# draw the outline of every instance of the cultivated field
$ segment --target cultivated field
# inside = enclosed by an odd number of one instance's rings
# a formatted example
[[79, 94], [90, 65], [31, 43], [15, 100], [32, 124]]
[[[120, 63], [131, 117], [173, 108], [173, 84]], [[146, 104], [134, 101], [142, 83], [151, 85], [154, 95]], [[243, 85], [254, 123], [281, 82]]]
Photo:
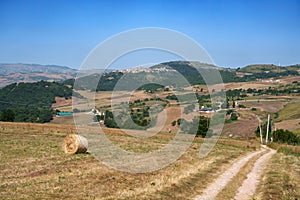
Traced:
[[300, 133], [300, 102], [298, 101], [296, 101], [285, 105], [278, 113], [278, 118], [275, 119], [275, 124], [277, 129], [286, 129], [292, 131], [297, 134], [299, 135]]
[[224, 126], [222, 134], [222, 136], [227, 136], [232, 135], [232, 137], [252, 138], [256, 136], [255, 135], [254, 133], [258, 125], [258, 121], [256, 116], [255, 114], [250, 112], [247, 110], [240, 110], [239, 112], [238, 110], [239, 117], [240, 118], [236, 121], [229, 123], [225, 123]]

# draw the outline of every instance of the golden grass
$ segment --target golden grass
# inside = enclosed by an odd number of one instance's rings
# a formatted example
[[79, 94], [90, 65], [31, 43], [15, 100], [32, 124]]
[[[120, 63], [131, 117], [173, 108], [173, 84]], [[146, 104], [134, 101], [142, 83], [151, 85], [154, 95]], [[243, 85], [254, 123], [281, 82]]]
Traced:
[[297, 129], [293, 130], [293, 133], [297, 134], [300, 138], [300, 128]]
[[300, 158], [300, 146], [294, 146], [285, 144], [273, 143], [269, 143], [268, 146], [272, 148], [277, 150], [277, 151], [288, 155], [292, 155], [299, 156]]
[[[296, 119], [285, 120], [277, 123], [276, 124], [276, 128], [279, 129], [283, 129], [288, 130], [293, 132], [296, 131], [297, 133], [297, 129], [300, 129], [300, 118]], [[299, 115], [300, 117], [300, 114]]]
[[288, 101], [284, 99], [273, 100], [261, 99], [259, 100], [255, 99], [250, 101], [240, 102], [240, 104], [242, 104], [249, 108], [255, 107], [256, 108], [266, 112], [270, 112], [272, 113], [277, 112], [283, 108], [286, 103], [287, 105]]
[[300, 117], [299, 106], [300, 108], [300, 102], [292, 102], [294, 103], [290, 103], [284, 106], [285, 107], [278, 112], [279, 117], [275, 120], [277, 121], [293, 119], [299, 119]]
[[300, 76], [286, 76], [288, 77], [284, 77], [280, 78], [281, 83], [285, 84], [289, 84], [295, 81], [296, 81], [300, 82]]
[[[0, 197], [5, 198], [28, 199], [93, 199], [97, 198], [104, 199], [161, 199], [192, 198], [198, 194], [221, 173], [229, 167], [234, 159], [239, 157], [250, 151], [250, 148], [244, 148], [247, 142], [242, 141], [240, 142], [236, 141], [237, 145], [230, 144], [230, 142], [222, 144], [217, 144], [210, 154], [206, 157], [201, 159], [197, 156], [203, 139], [196, 139], [187, 152], [176, 161], [166, 168], [151, 173], [139, 174], [131, 174], [117, 171], [108, 167], [96, 160], [89, 154], [85, 154], [65, 155], [61, 148], [61, 144], [66, 135], [75, 132], [75, 127], [68, 125], [35, 124], [19, 123], [0, 123], [0, 134], [1, 138], [0, 153], [1, 160], [0, 167]], [[160, 147], [169, 141], [174, 136], [164, 133], [160, 133], [141, 144], [137, 143], [129, 144], [136, 139], [126, 135], [118, 130], [112, 129], [107, 129], [108, 135], [115, 142], [136, 152], [148, 152]]]
[[[259, 89], [265, 89], [271, 86], [274, 87], [274, 83], [270, 83], [258, 81], [253, 81], [249, 82], [235, 82], [225, 83], [223, 84], [226, 90], [242, 89], [246, 90], [250, 88], [254, 89], [254, 88], [258, 90]], [[221, 87], [221, 84], [216, 84], [211, 87], [217, 91], [219, 91]], [[204, 87], [205, 89], [205, 86]]]
[[273, 155], [270, 161], [267, 165], [265, 172], [263, 174], [262, 181], [259, 186], [257, 192], [256, 199], [288, 199], [292, 200], [300, 198], [300, 186], [299, 182], [300, 178], [300, 157], [290, 155], [286, 155], [282, 153], [278, 153]]

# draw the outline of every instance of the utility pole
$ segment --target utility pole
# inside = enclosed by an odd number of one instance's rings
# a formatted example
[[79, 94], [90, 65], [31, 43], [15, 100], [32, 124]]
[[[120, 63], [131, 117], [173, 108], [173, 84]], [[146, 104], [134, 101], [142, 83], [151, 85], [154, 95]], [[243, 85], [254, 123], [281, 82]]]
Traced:
[[266, 145], [268, 142], [268, 138], [269, 130], [270, 118], [270, 114], [268, 114], [268, 118], [267, 127], [266, 140]]
[[262, 133], [261, 121], [259, 117], [257, 115], [257, 117], [259, 124], [260, 138], [261, 144], [263, 144], [263, 140]]

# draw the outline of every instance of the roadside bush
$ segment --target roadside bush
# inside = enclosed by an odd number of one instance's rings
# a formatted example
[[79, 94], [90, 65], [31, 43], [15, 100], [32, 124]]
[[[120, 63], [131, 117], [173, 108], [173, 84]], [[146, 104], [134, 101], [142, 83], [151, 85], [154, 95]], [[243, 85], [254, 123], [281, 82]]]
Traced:
[[300, 138], [292, 132], [287, 130], [280, 129], [273, 132], [273, 141], [275, 142], [284, 143], [292, 145], [300, 145]]

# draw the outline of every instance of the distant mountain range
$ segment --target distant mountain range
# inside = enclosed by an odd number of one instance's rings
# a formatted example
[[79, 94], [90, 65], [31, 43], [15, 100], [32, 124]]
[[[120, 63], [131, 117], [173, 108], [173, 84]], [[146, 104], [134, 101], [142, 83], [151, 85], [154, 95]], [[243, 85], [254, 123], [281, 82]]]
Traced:
[[[219, 70], [224, 82], [240, 82], [266, 78], [272, 78], [291, 75], [300, 75], [300, 65], [282, 66], [263, 64], [259, 64], [251, 65], [240, 68], [224, 68], [202, 63], [195, 61], [172, 61], [155, 65], [149, 68], [136, 68], [120, 70], [108, 71], [101, 77], [101, 70], [92, 70], [81, 72], [81, 77], [76, 80], [80, 89], [91, 89], [88, 85], [93, 85], [100, 80], [96, 90], [112, 90], [120, 78], [125, 74], [132, 77], [132, 80], [137, 79], [137, 76], [145, 73], [154, 74], [160, 72], [166, 79], [170, 79], [170, 76], [174, 81], [173, 85], [176, 85], [176, 76], [180, 73], [192, 84], [205, 84], [203, 77], [199, 73], [199, 69], [205, 72], [209, 72], [211, 70]], [[3, 87], [12, 83], [19, 82], [36, 82], [41, 80], [48, 81], [64, 81], [68, 84], [72, 84], [77, 74], [78, 70], [63, 66], [51, 65], [27, 64], [19, 63], [17, 64], [0, 64], [0, 87]]]
[[12, 83], [19, 82], [36, 82], [41, 80], [50, 81], [60, 81], [72, 78], [74, 78], [77, 72], [77, 70], [67, 67], [64, 66], [50, 65], [28, 64], [19, 63], [15, 64], [0, 64], [0, 87], [3, 87]]
[[77, 70], [65, 66], [51, 65], [47, 65], [33, 64], [29, 64], [17, 63], [15, 64], [0, 64], [0, 75], [5, 75], [15, 73], [53, 73], [57, 74], [60, 73], [75, 74]]

